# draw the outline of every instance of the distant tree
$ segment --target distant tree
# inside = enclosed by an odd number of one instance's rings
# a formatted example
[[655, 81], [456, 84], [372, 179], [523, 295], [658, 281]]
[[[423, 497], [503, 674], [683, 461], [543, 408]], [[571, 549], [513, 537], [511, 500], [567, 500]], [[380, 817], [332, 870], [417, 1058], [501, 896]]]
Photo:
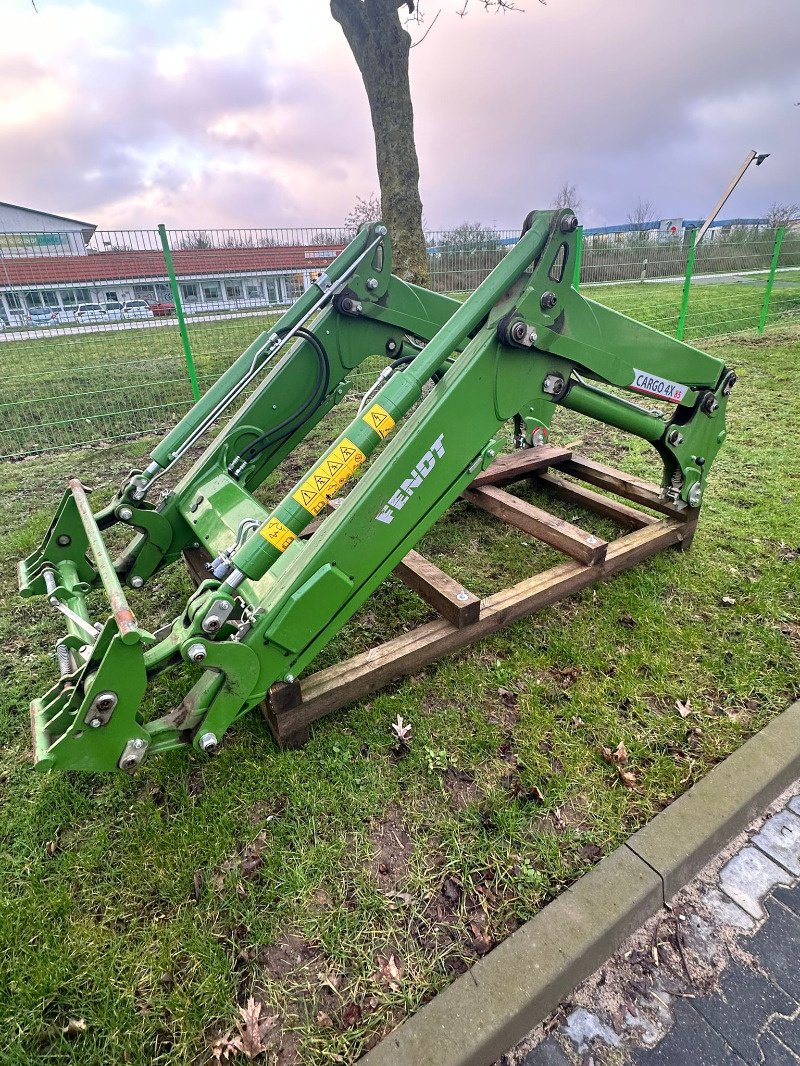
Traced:
[[767, 213], [767, 222], [770, 227], [777, 228], [791, 221], [800, 219], [800, 205], [796, 203], [780, 203], [774, 202], [771, 206]]
[[[636, 206], [627, 215], [628, 223], [638, 226], [652, 222], [658, 217], [657, 210], [652, 200], [639, 197]], [[637, 229], [626, 235], [626, 243], [630, 245], [649, 245], [651, 237], [649, 231]], [[644, 274], [641, 279], [644, 280]]]
[[556, 209], [571, 208], [577, 215], [581, 211], [582, 201], [575, 184], [566, 179], [551, 202], [551, 208]]
[[212, 237], [208, 232], [202, 231], [185, 231], [177, 242], [176, 247], [183, 250], [204, 250], [214, 247], [214, 242]]
[[352, 236], [350, 232], [343, 229], [328, 229], [314, 232], [309, 239], [310, 245], [323, 246], [340, 246], [348, 243]]
[[639, 225], [656, 220], [659, 216], [656, 206], [652, 200], [639, 197], [636, 205], [631, 212], [628, 213], [627, 218], [629, 223]]
[[465, 221], [452, 229], [441, 234], [428, 250], [431, 256], [431, 270], [434, 275], [435, 287], [441, 291], [469, 291], [475, 288], [501, 260], [505, 252], [498, 231], [481, 223]]
[[381, 205], [380, 198], [373, 192], [366, 198], [357, 196], [354, 206], [344, 219], [344, 229], [352, 238], [364, 223], [372, 222], [381, 218]]

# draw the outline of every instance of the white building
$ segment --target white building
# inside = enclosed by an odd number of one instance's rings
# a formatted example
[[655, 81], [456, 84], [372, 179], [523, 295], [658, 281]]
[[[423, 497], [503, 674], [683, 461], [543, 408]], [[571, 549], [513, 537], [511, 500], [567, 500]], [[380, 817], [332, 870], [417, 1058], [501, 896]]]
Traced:
[[[53, 322], [73, 321], [78, 304], [90, 303], [118, 305], [126, 300], [137, 299], [170, 308], [172, 297], [164, 256], [156, 232], [97, 234], [95, 225], [8, 204], [0, 204], [0, 326], [34, 324], [32, 312], [41, 307], [53, 311]], [[185, 247], [180, 238], [172, 256], [182, 303], [187, 314], [285, 305], [297, 297], [337, 255], [342, 246], [288, 245], [265, 243], [260, 246]]]
[[43, 254], [56, 255], [60, 254], [77, 255], [87, 255], [87, 246], [97, 227], [93, 224], [0, 201], [0, 253], [4, 256], [34, 256]]

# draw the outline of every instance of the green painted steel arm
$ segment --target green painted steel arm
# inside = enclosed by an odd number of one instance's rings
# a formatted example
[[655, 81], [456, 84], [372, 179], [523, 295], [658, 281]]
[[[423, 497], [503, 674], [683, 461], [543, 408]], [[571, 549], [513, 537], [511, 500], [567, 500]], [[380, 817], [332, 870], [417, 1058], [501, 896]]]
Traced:
[[[38, 765], [94, 769], [135, 768], [148, 751], [188, 745], [211, 751], [231, 723], [261, 700], [274, 682], [303, 671], [495, 453], [495, 434], [512, 418], [527, 445], [543, 440], [560, 405], [650, 440], [664, 463], [664, 493], [677, 507], [699, 507], [713, 460], [725, 437], [725, 408], [735, 377], [721, 361], [589, 301], [575, 291], [576, 221], [568, 210], [529, 215], [519, 242], [463, 304], [391, 277], [391, 248], [379, 223], [364, 228], [323, 280], [249, 349], [154, 452], [150, 469], [135, 476], [111, 506], [98, 516], [66, 497], [40, 549], [19, 565], [21, 589], [67, 607], [68, 635], [60, 643], [61, 680], [32, 707]], [[116, 574], [136, 588], [189, 544], [202, 544], [213, 558], [212, 572], [169, 625], [153, 637], [137, 628], [135, 642], [121, 631], [125, 603]], [[348, 374], [373, 354], [393, 364], [331, 446], [270, 511], [253, 493], [345, 394]], [[252, 377], [253, 394], [160, 504], [143, 500], [155, 480], [196, 441], [200, 428]], [[196, 674], [182, 702], [161, 718], [145, 722], [140, 707], [149, 680], [179, 665]], [[139, 538], [114, 569], [100, 534], [117, 521], [138, 530]], [[103, 627], [91, 625], [85, 593], [101, 582], [117, 605]], [[358, 478], [352, 490], [309, 540], [301, 533], [351, 478]], [[291, 333], [291, 340], [261, 375], [262, 362]]]

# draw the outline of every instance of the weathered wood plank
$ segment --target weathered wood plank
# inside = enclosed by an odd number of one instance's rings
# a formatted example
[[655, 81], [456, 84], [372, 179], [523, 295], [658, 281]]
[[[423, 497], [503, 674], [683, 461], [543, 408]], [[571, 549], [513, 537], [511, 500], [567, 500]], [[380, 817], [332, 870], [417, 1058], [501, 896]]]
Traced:
[[528, 477], [534, 473], [553, 465], [560, 464], [571, 457], [572, 453], [571, 449], [546, 445], [534, 448], [523, 448], [500, 456], [484, 471], [478, 474], [469, 487], [476, 488], [486, 485], [505, 484]]
[[417, 552], [412, 549], [394, 569], [394, 574], [408, 587], [417, 593], [444, 618], [459, 628], [472, 624], [478, 619], [480, 611], [480, 600], [459, 583]]
[[568, 502], [581, 506], [613, 521], [626, 528], [635, 529], [658, 522], [657, 517], [631, 507], [619, 501], [603, 495], [575, 482], [566, 480], [551, 471], [544, 471], [536, 474], [536, 483], [540, 483], [556, 496]]
[[581, 480], [613, 492], [625, 498], [671, 517], [683, 519], [690, 517], [686, 509], [678, 509], [671, 503], [661, 498], [659, 487], [642, 479], [620, 471], [594, 460], [573, 454], [571, 458], [559, 464], [559, 469]]
[[493, 485], [488, 485], [477, 489], [468, 489], [463, 494], [464, 499], [515, 527], [558, 549], [573, 558], [587, 565], [595, 565], [605, 558], [608, 542], [565, 521]]
[[356, 700], [364, 698], [394, 680], [419, 671], [430, 663], [590, 585], [614, 576], [672, 545], [680, 543], [688, 531], [681, 520], [661, 520], [622, 536], [609, 545], [605, 560], [596, 566], [587, 566], [574, 561], [565, 562], [482, 601], [479, 619], [473, 625], [460, 629], [442, 619], [418, 627], [368, 651], [313, 674], [300, 681], [302, 702], [300, 706], [281, 714], [275, 714], [273, 730], [276, 739], [291, 738], [320, 718]]

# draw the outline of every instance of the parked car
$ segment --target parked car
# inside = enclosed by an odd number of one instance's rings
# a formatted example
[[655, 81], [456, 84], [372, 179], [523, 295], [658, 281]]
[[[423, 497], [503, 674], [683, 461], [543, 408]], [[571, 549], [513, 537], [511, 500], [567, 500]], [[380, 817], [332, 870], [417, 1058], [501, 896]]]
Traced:
[[128, 319], [152, 318], [153, 314], [149, 305], [145, 300], [138, 299], [136, 300], [128, 300], [123, 303], [122, 308], [122, 317]]
[[96, 303], [84, 303], [78, 305], [75, 314], [75, 321], [82, 324], [94, 322], [107, 322], [109, 318], [106, 312], [100, 304]]
[[123, 316], [123, 310], [124, 304], [120, 301], [107, 301], [103, 306], [104, 309], [110, 320], [120, 320]]
[[149, 304], [149, 307], [154, 317], [167, 317], [175, 312], [175, 307], [172, 302], [164, 301]]
[[49, 307], [33, 307], [28, 309], [25, 315], [25, 322], [32, 326], [52, 325], [54, 323], [59, 321], [59, 313], [57, 308]]

